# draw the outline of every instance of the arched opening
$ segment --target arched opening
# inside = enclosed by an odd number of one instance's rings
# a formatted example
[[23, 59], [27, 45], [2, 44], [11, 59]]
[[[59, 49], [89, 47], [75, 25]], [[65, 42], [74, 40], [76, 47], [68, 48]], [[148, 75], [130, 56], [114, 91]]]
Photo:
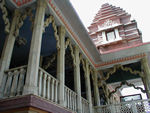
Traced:
[[81, 86], [81, 96], [86, 99], [87, 99], [86, 96], [86, 92], [85, 79], [85, 72], [84, 71], [82, 62], [81, 61], [80, 68], [80, 72]]
[[92, 101], [93, 105], [97, 105], [96, 104], [94, 100], [94, 88], [92, 75], [90, 72], [90, 80], [91, 92]]
[[21, 28], [19, 29], [19, 33], [17, 37], [16, 38], [16, 39], [13, 50], [11, 61], [10, 68], [13, 68], [21, 66], [26, 65], [28, 64], [28, 60], [30, 48], [30, 46], [32, 35], [32, 29], [31, 27], [32, 23], [29, 18], [29, 15], [24, 21], [23, 19], [23, 24]]
[[57, 72], [57, 55], [56, 40], [54, 34], [54, 30], [52, 24], [51, 22], [49, 26], [45, 28], [45, 32], [43, 33], [42, 40], [41, 50], [40, 61], [40, 67], [43, 68], [43, 69], [54, 77], [56, 78]]
[[66, 50], [65, 55], [65, 85], [70, 88], [70, 89], [74, 91], [74, 70], [73, 59], [71, 54], [71, 50], [69, 46], [68, 47]]

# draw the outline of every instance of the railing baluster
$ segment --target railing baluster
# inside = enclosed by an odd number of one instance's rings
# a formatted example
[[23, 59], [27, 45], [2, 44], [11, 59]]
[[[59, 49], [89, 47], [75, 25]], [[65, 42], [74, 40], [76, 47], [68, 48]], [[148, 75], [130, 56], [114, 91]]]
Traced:
[[59, 82], [55, 81], [55, 101], [57, 104], [58, 100], [57, 95], [58, 87], [57, 89], [58, 85], [58, 83]]
[[74, 112], [74, 93], [72, 91], [72, 95], [71, 97], [72, 99], [71, 98], [72, 102], [72, 109]]
[[63, 89], [65, 90], [64, 94], [65, 106], [66, 108], [67, 106], [67, 101], [66, 94], [67, 96], [66, 92], [66, 88]]
[[47, 75], [48, 74], [44, 73], [43, 78], [43, 83], [42, 87], [43, 85], [42, 95], [45, 99], [46, 95], [46, 85]]
[[71, 95], [71, 91], [69, 89], [69, 97], [70, 105], [70, 109], [72, 109], [72, 104]]
[[47, 78], [47, 98], [49, 101], [50, 97], [50, 83], [51, 77], [49, 75]]
[[3, 75], [5, 75], [3, 81], [4, 81], [3, 84], [3, 88], [2, 86], [3, 92], [2, 97], [12, 97], [16, 96], [21, 95], [23, 90], [25, 78], [25, 74], [26, 70], [24, 69], [28, 66], [22, 66], [20, 67], [14, 68], [7, 70], [5, 70], [5, 74]]
[[0, 98], [3, 98], [4, 96], [4, 92], [6, 87], [8, 76], [5, 72], [4, 74], [2, 82], [2, 86], [1, 84], [2, 88], [1, 86], [2, 89], [1, 89], [3, 93], [1, 95], [0, 93]]
[[65, 87], [66, 99], [66, 106], [68, 109], [68, 93], [66, 87]]
[[83, 109], [82, 113], [84, 113], [84, 101], [82, 99], [82, 111]]
[[18, 78], [19, 72], [18, 70], [15, 70], [13, 74], [13, 79], [11, 87], [10, 97], [12, 97], [16, 95], [17, 89]]
[[76, 97], [74, 92], [73, 95], [73, 110], [76, 111], [75, 108], [75, 101]]
[[51, 81], [51, 99], [54, 103], [54, 82], [55, 82], [53, 78]]
[[8, 77], [5, 89], [4, 94], [5, 97], [8, 97], [10, 94], [11, 86], [13, 77], [13, 73], [12, 72], [8, 72]]
[[76, 102], [77, 94], [76, 93], [67, 87], [65, 85], [65, 97], [66, 107], [74, 111], [78, 110], [77, 109], [76, 107], [77, 105], [77, 100]]
[[86, 99], [82, 98], [82, 113], [89, 113], [89, 103]]
[[22, 94], [22, 90], [24, 85], [25, 79], [25, 74], [26, 70], [23, 68], [21, 68], [20, 71], [20, 75], [18, 85], [17, 91], [17, 95], [21, 95]]
[[38, 93], [39, 91], [39, 96], [42, 96], [42, 81], [43, 71], [41, 70], [39, 70], [39, 82], [38, 86], [39, 88]]
[[72, 92], [72, 97], [71, 95], [72, 100], [71, 98], [72, 102], [72, 109], [74, 112], [74, 92]]
[[47, 99], [52, 101], [58, 103], [58, 93], [57, 95], [59, 81], [56, 79], [51, 75], [41, 68], [39, 68], [39, 95], [45, 98], [47, 98]]

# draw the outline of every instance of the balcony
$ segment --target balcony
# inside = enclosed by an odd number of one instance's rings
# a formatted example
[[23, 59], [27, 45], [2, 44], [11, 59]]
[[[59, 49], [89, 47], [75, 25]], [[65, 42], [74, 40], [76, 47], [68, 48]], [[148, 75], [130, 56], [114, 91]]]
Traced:
[[[3, 93], [1, 99], [10, 99], [13, 97], [18, 97], [24, 95], [23, 92], [24, 87], [25, 83], [26, 75], [27, 66], [22, 66], [20, 67], [19, 67], [11, 69], [5, 71], [5, 75], [3, 81]], [[58, 80], [51, 75], [43, 69], [39, 67], [38, 80], [38, 95], [35, 95], [50, 102], [53, 104], [60, 106], [59, 105], [58, 98], [58, 94], [60, 93], [58, 89], [59, 87], [59, 80]], [[77, 93], [73, 91], [66, 86], [64, 87], [65, 91], [65, 108], [71, 111], [76, 112], [77, 112]], [[81, 96], [82, 109], [82, 113], [89, 113], [89, 102], [85, 99], [82, 97]]]

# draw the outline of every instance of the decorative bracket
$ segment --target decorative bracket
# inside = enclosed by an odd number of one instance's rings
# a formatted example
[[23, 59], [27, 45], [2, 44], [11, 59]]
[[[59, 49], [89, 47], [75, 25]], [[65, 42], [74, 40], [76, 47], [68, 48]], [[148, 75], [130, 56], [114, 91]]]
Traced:
[[137, 73], [140, 77], [144, 77], [143, 73], [139, 71], [135, 70], [132, 70], [132, 69], [128, 67], [124, 67], [121, 65], [115, 65], [113, 69], [113, 70], [108, 73], [107, 73], [106, 77], [103, 78], [104, 81], [108, 80], [110, 76], [111, 75], [117, 71], [117, 69], [121, 68], [120, 69], [127, 72], [128, 71], [133, 74], [136, 75]]
[[49, 68], [47, 67], [50, 67], [52, 63], [56, 58], [56, 53], [51, 56], [53, 57], [48, 57], [46, 61], [46, 63], [43, 67], [45, 70]]
[[5, 32], [8, 34], [10, 31], [10, 22], [8, 18], [8, 12], [6, 6], [5, 5], [5, 1], [7, 0], [1, 0], [0, 3], [0, 7], [2, 11], [3, 15], [3, 18], [5, 26]]
[[54, 30], [54, 37], [55, 35], [57, 49], [61, 48], [60, 47], [60, 42], [58, 34], [57, 26], [55, 22], [54, 16], [50, 15], [49, 16], [44, 23], [43, 30], [43, 32], [45, 32], [45, 28], [49, 26], [50, 23], [52, 23], [52, 26]]
[[73, 61], [74, 66], [75, 66], [76, 60], [75, 59], [75, 55], [74, 50], [75, 52], [74, 48], [75, 49], [73, 45], [71, 43], [70, 38], [67, 38], [66, 42], [65, 43], [65, 48], [66, 50], [68, 46], [69, 47], [71, 52], [71, 54]]

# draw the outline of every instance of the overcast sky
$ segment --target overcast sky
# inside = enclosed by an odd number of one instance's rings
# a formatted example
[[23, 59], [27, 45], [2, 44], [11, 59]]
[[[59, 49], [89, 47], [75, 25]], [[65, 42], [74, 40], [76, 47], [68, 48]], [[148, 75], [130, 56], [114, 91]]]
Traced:
[[142, 31], [143, 39], [144, 42], [149, 41], [150, 41], [150, 37], [148, 33], [150, 33], [150, 4], [150, 0], [70, 0], [72, 4], [76, 10], [81, 20], [85, 26], [86, 28], [91, 24], [94, 17], [98, 11], [101, 7], [102, 4], [107, 3], [111, 4], [115, 6], [123, 8], [127, 12], [130, 14], [131, 14], [132, 18], [136, 20], [138, 24], [138, 28]]

